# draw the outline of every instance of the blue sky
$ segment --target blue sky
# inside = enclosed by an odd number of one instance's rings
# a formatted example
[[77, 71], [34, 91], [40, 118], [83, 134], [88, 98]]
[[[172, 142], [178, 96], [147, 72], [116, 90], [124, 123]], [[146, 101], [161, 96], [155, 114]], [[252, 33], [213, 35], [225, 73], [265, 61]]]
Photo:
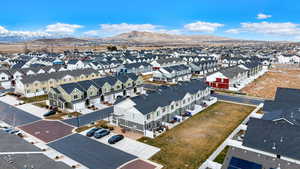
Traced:
[[207, 34], [246, 39], [279, 40], [300, 40], [300, 1], [294, 0], [197, 0], [153, 0], [149, 1], [135, 0], [116, 0], [112, 1], [94, 0], [13, 0], [10, 1], [6, 0], [1, 3], [0, 18], [0, 36], [12, 35], [33, 36], [53, 36], [57, 35], [76, 36], [95, 36], [100, 37], [113, 35], [134, 30], [143, 31], [149, 31], [165, 33], [184, 34]]

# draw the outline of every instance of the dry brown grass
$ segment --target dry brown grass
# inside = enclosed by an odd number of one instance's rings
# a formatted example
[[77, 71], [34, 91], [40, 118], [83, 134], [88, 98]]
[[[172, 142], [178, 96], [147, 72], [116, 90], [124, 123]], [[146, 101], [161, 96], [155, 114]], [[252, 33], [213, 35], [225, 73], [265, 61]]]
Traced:
[[293, 88], [297, 88], [300, 89], [300, 67], [299, 69], [291, 68], [293, 69], [283, 68], [273, 68], [263, 76], [253, 82], [247, 86], [243, 89], [242, 88], [242, 92], [247, 93], [247, 94], [252, 96], [265, 98], [269, 99], [273, 99], [275, 95], [277, 87]]
[[204, 111], [196, 115], [174, 128], [154, 139], [143, 138], [139, 141], [158, 147], [162, 150], [152, 157], [153, 158], [150, 159], [163, 165], [165, 169], [197, 169], [209, 156], [228, 136], [254, 109], [254, 107], [222, 102], [218, 102]]

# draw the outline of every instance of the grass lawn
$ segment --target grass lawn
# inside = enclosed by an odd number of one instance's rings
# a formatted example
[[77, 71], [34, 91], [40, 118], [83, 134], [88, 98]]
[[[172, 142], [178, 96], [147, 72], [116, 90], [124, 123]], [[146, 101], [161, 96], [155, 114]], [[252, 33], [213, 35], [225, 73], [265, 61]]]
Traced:
[[21, 97], [20, 100], [24, 101], [24, 103], [30, 103], [35, 102], [44, 101], [48, 99], [48, 95], [41, 95], [42, 96], [27, 97], [29, 98], [25, 97]]
[[224, 161], [227, 153], [229, 149], [229, 146], [226, 146], [214, 160], [214, 162], [218, 162], [217, 163], [223, 164]]
[[210, 155], [230, 134], [256, 107], [247, 106], [236, 104], [221, 102], [219, 102], [201, 112], [174, 128], [154, 139], [143, 137], [139, 141], [161, 148], [161, 151], [154, 155], [151, 159], [153, 161], [161, 164], [166, 167], [163, 169], [197, 169]]

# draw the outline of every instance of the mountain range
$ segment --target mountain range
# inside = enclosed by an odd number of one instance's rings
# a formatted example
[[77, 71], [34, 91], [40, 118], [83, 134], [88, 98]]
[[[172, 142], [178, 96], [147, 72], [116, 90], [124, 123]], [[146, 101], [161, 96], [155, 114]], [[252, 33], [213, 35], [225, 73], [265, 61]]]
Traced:
[[28, 39], [24, 37], [0, 37], [0, 42], [6, 42], [10, 43], [19, 42], [42, 43], [80, 43], [88, 43], [111, 44], [158, 44], [156, 43], [163, 44], [167, 43], [170, 44], [193, 44], [206, 41], [221, 41], [234, 40], [229, 38], [209, 35], [183, 35], [171, 34], [161, 33], [147, 32], [131, 31], [133, 32], [123, 33], [115, 36], [103, 38], [77, 38], [73, 37], [51, 38], [47, 37], [47, 38], [42, 37], [32, 38]]

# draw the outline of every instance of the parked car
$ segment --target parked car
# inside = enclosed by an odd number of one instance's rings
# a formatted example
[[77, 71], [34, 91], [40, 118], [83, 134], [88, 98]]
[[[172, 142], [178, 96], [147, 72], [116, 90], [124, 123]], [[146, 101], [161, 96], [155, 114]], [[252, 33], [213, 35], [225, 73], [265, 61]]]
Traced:
[[56, 114], [56, 111], [54, 110], [52, 110], [48, 112], [43, 115], [45, 117], [46, 117]]
[[93, 128], [89, 130], [86, 134], [86, 136], [90, 137], [94, 136], [94, 133], [100, 129], [102, 128]]
[[12, 128], [5, 128], [2, 130], [8, 133], [14, 129]]
[[110, 144], [114, 144], [123, 139], [124, 139], [124, 136], [122, 135], [116, 135], [112, 136], [110, 139], [109, 137], [108, 143]]
[[186, 112], [181, 116], [185, 117], [189, 117], [192, 116], [191, 112]]
[[106, 129], [103, 129], [96, 131], [94, 135], [94, 137], [98, 139], [110, 134], [110, 131]]
[[0, 93], [0, 97], [4, 97], [6, 94], [7, 93]]
[[12, 129], [14, 130], [12, 130], [8, 133], [12, 134], [16, 134], [20, 131], [18, 130]]

